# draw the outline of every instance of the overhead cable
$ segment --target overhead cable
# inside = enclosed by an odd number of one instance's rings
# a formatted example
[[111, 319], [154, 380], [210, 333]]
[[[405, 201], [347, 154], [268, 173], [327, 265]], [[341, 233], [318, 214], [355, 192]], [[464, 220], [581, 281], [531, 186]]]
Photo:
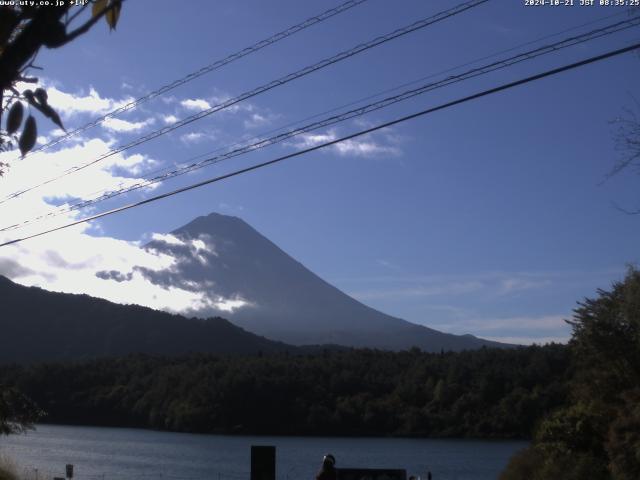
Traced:
[[219, 111], [226, 109], [242, 101], [253, 97], [302, 77], [380, 45], [436, 23], [488, 2], [490, 0], [471, 0], [429, 17], [423, 19], [384, 35], [375, 38], [359, 45], [261, 86], [228, 100], [201, 111], [141, 137], [127, 144], [115, 147], [104, 154], [89, 162], [72, 168], [57, 176], [25, 189], [11, 194], [0, 201], [0, 205], [42, 186], [46, 185], [93, 165], [114, 155], [144, 143], [208, 116]]
[[376, 111], [434, 90], [496, 71], [570, 47], [607, 36], [640, 25], [640, 15], [578, 35], [568, 38], [474, 68], [460, 74], [450, 76], [438, 81], [424, 84], [420, 86], [366, 105], [293, 129], [277, 135], [250, 143], [224, 153], [207, 158], [201, 161], [176, 168], [129, 186], [106, 192], [93, 199], [84, 200], [23, 222], [2, 228], [0, 232], [21, 228], [32, 223], [91, 206], [103, 201], [191, 172], [210, 165], [288, 140], [296, 136], [327, 127]]
[[640, 48], [640, 43], [636, 43], [629, 46], [615, 50], [580, 61], [517, 80], [455, 100], [408, 115], [329, 141], [258, 164], [215, 177], [162, 194], [87, 217], [53, 228], [2, 243], [0, 247], [14, 244], [104, 217], [147, 204], [207, 185], [269, 166], [352, 139], [448, 108], [532, 82], [551, 76], [623, 54]]
[[32, 150], [29, 155], [56, 145], [82, 132], [99, 125], [108, 119], [116, 117], [120, 114], [134, 109], [142, 103], [164, 94], [182, 85], [244, 57], [293, 35], [312, 26], [335, 16], [363, 3], [369, 0], [348, 0], [340, 5], [303, 21], [241, 50], [231, 54], [224, 58], [216, 61], [167, 84], [160, 87], [107, 113], [96, 119]]

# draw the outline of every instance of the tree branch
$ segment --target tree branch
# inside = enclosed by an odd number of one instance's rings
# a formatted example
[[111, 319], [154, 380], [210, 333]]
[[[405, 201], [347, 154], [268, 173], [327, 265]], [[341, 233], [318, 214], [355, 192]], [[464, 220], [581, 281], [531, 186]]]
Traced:
[[0, 88], [4, 90], [10, 87], [15, 80], [23, 65], [27, 64], [42, 46], [49, 33], [51, 25], [57, 23], [67, 10], [68, 7], [64, 8], [46, 9], [40, 9], [11, 44], [7, 45], [0, 58]]

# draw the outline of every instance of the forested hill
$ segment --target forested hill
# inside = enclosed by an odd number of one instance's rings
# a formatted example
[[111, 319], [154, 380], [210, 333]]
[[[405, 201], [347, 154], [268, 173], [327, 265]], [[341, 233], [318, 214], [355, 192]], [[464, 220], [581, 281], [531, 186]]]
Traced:
[[50, 292], [34, 287], [23, 287], [0, 275], [0, 363], [83, 359], [139, 353], [166, 355], [176, 355], [197, 352], [224, 354], [248, 354], [262, 352], [297, 351], [297, 348], [252, 334], [221, 318], [191, 319], [138, 306], [118, 304], [84, 295], [75, 295]]
[[141, 356], [96, 360], [82, 363], [0, 367], [0, 384], [17, 387], [49, 414], [43, 421], [58, 423], [141, 427], [179, 431], [256, 434], [409, 436], [529, 437], [539, 418], [565, 402], [569, 372], [569, 351], [564, 345], [507, 349], [489, 349], [443, 354], [423, 353], [416, 349], [397, 353], [371, 350], [327, 351], [323, 354], [301, 355], [228, 356], [194, 355], [178, 358]]

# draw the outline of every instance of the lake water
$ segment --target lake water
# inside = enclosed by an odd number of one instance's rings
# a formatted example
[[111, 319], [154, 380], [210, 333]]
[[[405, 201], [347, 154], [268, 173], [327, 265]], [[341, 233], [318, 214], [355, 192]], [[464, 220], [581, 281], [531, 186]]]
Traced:
[[528, 442], [516, 441], [487, 441], [465, 440], [306, 437], [262, 437], [186, 434], [130, 429], [41, 425], [36, 430], [25, 435], [0, 437], [0, 455], [9, 457], [29, 479], [45, 480], [57, 476], [64, 477], [64, 465], [70, 463], [75, 465], [75, 480], [147, 480], [153, 479], [181, 480], [248, 480], [250, 469], [250, 445], [276, 445], [278, 480], [313, 480], [325, 453], [333, 453], [339, 467], [390, 468], [405, 468], [407, 473], [425, 477], [427, 471], [431, 471], [435, 480], [471, 480], [496, 479], [513, 454], [526, 446]]

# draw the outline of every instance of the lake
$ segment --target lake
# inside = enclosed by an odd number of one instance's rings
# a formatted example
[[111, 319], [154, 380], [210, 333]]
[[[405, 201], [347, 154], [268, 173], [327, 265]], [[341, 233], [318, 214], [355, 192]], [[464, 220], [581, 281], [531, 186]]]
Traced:
[[250, 469], [250, 445], [276, 445], [278, 480], [314, 479], [324, 454], [333, 453], [338, 467], [405, 468], [409, 474], [424, 476], [431, 470], [434, 480], [471, 480], [496, 479], [512, 454], [526, 446], [525, 441], [500, 441], [417, 439], [302, 437], [268, 437], [186, 434], [133, 429], [41, 425], [36, 430], [24, 435], [0, 436], [0, 455], [11, 457], [29, 479], [42, 480], [64, 475], [65, 464], [70, 463], [75, 465], [75, 478], [79, 480], [147, 480], [152, 479], [183, 480], [248, 480]]

